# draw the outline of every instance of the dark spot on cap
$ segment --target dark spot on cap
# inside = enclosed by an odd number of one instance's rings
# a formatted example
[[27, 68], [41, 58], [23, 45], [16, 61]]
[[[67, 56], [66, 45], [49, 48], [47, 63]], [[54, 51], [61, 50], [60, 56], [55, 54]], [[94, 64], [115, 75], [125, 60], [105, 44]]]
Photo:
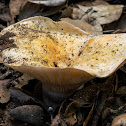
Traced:
[[81, 50], [78, 55], [79, 57], [82, 53], [82, 52]]
[[54, 61], [53, 63], [55, 67], [58, 67], [56, 63]]
[[10, 36], [11, 37], [15, 36], [15, 34], [11, 32], [6, 32], [4, 35], [0, 36], [0, 52], [7, 48], [15, 47], [14, 48], [17, 46], [13, 43], [15, 41], [11, 38], [10, 40]]

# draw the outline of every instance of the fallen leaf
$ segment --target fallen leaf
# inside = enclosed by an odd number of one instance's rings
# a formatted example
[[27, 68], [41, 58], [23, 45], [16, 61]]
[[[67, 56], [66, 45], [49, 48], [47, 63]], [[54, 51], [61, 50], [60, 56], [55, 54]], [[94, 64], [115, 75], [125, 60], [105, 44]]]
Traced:
[[[6, 7], [4, 8], [0, 11], [0, 20], [3, 22], [7, 22], [12, 20], [11, 16], [9, 12], [9, 8]], [[1, 13], [2, 12], [4, 13]]]
[[126, 14], [124, 14], [120, 19], [118, 24], [116, 28], [117, 31], [118, 29], [121, 30], [126, 30]]
[[92, 107], [87, 117], [83, 123], [83, 126], [86, 126], [88, 123], [93, 113], [94, 108], [95, 104], [95, 102], [92, 106]]
[[22, 9], [25, 4], [26, 4], [27, 0], [10, 0], [9, 6], [10, 10], [10, 15], [11, 13], [12, 18], [15, 18], [18, 14], [19, 16], [19, 14], [21, 10], [21, 7]]
[[23, 7], [20, 12], [18, 20], [20, 21], [21, 20], [25, 19], [29, 17], [36, 16], [36, 15], [41, 13], [43, 10], [43, 6], [36, 4], [28, 2], [23, 6]]
[[66, 117], [66, 123], [71, 126], [75, 125], [77, 122], [77, 118], [76, 113], [74, 113], [70, 116]]
[[109, 5], [109, 3], [103, 0], [94, 0], [96, 1], [92, 2], [93, 6], [102, 5]]
[[126, 95], [126, 86], [122, 86], [117, 90], [116, 94], [121, 95]]
[[110, 97], [107, 99], [105, 104], [104, 107], [102, 114], [102, 122], [103, 126], [106, 126], [108, 122], [109, 123], [111, 124], [113, 119], [117, 116], [124, 113], [126, 109], [126, 103], [125, 105], [126, 101], [126, 98], [125, 100], [126, 95], [124, 94], [123, 96], [119, 96], [119, 95], [114, 97]]
[[15, 87], [21, 88], [23, 86], [28, 84], [28, 81], [34, 79], [34, 78], [26, 74], [23, 74], [22, 76], [18, 78], [18, 83]]
[[58, 115], [60, 114], [56, 115], [54, 119], [52, 121], [50, 126], [59, 126], [60, 122], [60, 115]]
[[37, 4], [29, 2], [27, 2], [23, 8], [22, 8], [20, 13], [19, 16], [18, 21], [25, 19], [29, 17], [40, 16], [40, 15], [43, 16], [48, 16], [52, 15], [56, 13], [61, 9], [64, 8], [65, 4], [59, 6], [53, 7], [48, 7], [46, 6], [45, 8], [45, 6], [41, 4]]
[[90, 18], [87, 13], [86, 13], [81, 9], [73, 7], [69, 7], [63, 11], [61, 17], [61, 19], [59, 19], [70, 23], [76, 26], [89, 33], [93, 35], [101, 35], [102, 33], [102, 27], [99, 22], [95, 19], [94, 18]]
[[37, 101], [36, 103], [35, 99], [28, 95], [23, 92], [21, 92], [23, 91], [17, 88], [11, 88], [9, 89], [10, 93], [11, 97], [10, 95], [12, 101], [15, 102], [13, 101], [17, 101], [21, 104], [19, 105], [32, 104], [37, 104]]
[[125, 126], [126, 124], [126, 113], [119, 115], [117, 117], [116, 116], [112, 122], [112, 125], [110, 126]]
[[70, 7], [69, 5], [69, 7], [65, 9], [62, 13], [61, 18], [69, 18], [67, 17], [74, 19], [74, 20], [79, 19], [79, 20], [82, 19], [83, 16], [86, 15], [87, 15], [83, 10], [75, 7]]
[[101, 115], [101, 113], [104, 107], [105, 102], [108, 96], [107, 92], [105, 91], [100, 91], [99, 93], [98, 91], [97, 101], [96, 99], [95, 108], [94, 109], [91, 117], [88, 124], [90, 126], [97, 126], [99, 120]]
[[5, 26], [1, 24], [0, 25], [0, 31], [5, 28]]
[[0, 80], [0, 103], [7, 103], [10, 99], [10, 93], [8, 89], [7, 90], [7, 86], [10, 82], [10, 80]]
[[73, 11], [71, 15], [73, 19], [81, 19], [84, 15], [88, 15], [81, 9], [77, 8], [73, 8]]
[[87, 103], [85, 104], [91, 104], [93, 103], [95, 98], [96, 98], [98, 92], [100, 91], [104, 91], [108, 92], [108, 96], [112, 94], [110, 93], [112, 93], [114, 89], [113, 84], [114, 86], [115, 74], [111, 76], [102, 84], [101, 83], [97, 84], [90, 85], [86, 87], [84, 87], [80, 90], [75, 93], [74, 94], [71, 99], [74, 101], [75, 99], [75, 101], [79, 101], [79, 103], [83, 104]]
[[90, 6], [103, 5], [108, 5], [110, 4], [103, 0], [97, 0], [89, 1], [85, 0], [87, 1], [77, 2], [77, 4], [84, 6]]
[[6, 78], [7, 76], [11, 74], [11, 71], [7, 71], [7, 72], [3, 74], [0, 76], [0, 80], [2, 80]]
[[1, 2], [0, 3], [0, 9], [1, 9], [5, 8], [5, 4]]
[[89, 7], [78, 5], [79, 8], [85, 12], [87, 12], [89, 17], [92, 18], [97, 19], [98, 22], [103, 25], [104, 24], [110, 23], [119, 19], [122, 13], [122, 8], [125, 6], [121, 5], [105, 5], [91, 6]]
[[73, 7], [69, 7], [71, 6], [67, 7], [62, 13], [61, 18], [64, 18], [71, 17], [71, 15], [73, 11]]
[[[98, 22], [94, 24], [96, 25], [92, 25], [83, 20], [73, 20], [69, 18], [62, 18], [59, 20], [65, 21], [74, 25], [77, 27], [78, 27], [83, 30], [89, 33], [89, 34], [96, 35], [101, 35], [102, 33], [102, 28], [100, 24]], [[98, 23], [99, 24], [99, 28], [98, 25]]]

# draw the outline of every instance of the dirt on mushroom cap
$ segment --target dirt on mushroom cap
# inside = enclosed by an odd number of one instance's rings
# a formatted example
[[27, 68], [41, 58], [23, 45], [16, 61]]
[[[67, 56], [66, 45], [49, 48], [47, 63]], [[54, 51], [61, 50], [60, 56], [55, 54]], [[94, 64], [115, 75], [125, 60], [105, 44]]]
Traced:
[[113, 73], [117, 69], [126, 62], [126, 34], [113, 34], [111, 35], [103, 35], [90, 39], [86, 44], [86, 45], [83, 50], [82, 50], [80, 55], [74, 64], [74, 68], [75, 68], [79, 69], [84, 70], [93, 75], [99, 77], [104, 77], [108, 76]]

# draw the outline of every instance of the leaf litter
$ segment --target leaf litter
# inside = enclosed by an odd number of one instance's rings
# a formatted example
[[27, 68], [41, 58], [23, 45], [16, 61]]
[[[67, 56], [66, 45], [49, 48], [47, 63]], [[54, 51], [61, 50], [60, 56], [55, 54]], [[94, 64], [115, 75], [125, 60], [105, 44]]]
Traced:
[[[0, 63], [0, 105], [1, 103], [0, 112], [0, 125], [8, 126], [9, 125], [13, 126], [18, 125], [18, 126], [29, 125], [44, 125], [59, 126], [57, 125], [66, 126], [68, 125], [73, 126], [97, 126], [99, 125], [104, 126], [108, 126], [125, 125], [125, 112], [126, 108], [125, 99], [126, 70], [125, 65], [122, 67], [114, 74], [110, 77], [106, 79], [100, 79], [96, 78], [86, 83], [83, 88], [77, 91], [62, 102], [62, 104], [54, 110], [50, 112], [46, 106], [41, 98], [42, 97], [41, 82], [24, 74], [11, 69], [7, 67]], [[55, 5], [48, 4], [42, 5], [40, 1], [45, 2], [44, 0], [37, 0], [27, 2], [24, 0], [8, 0], [8, 2], [0, 1], [0, 30], [8, 26], [26, 18], [34, 16], [47, 16], [51, 18], [56, 21], [63, 20], [70, 23], [95, 36], [100, 34], [107, 33], [125, 33], [125, 13], [123, 9], [126, 3], [125, 3], [120, 0], [102, 0], [74, 2], [70, 0], [66, 2], [54, 4]], [[1, 44], [0, 46], [1, 50], [9, 47], [10, 45]], [[30, 116], [32, 115], [37, 117], [33, 118], [31, 123]], [[39, 123], [36, 122], [36, 119], [40, 119]], [[50, 4], [50, 0], [46, 2]], [[53, 120], [50, 118], [53, 117]], [[38, 2], [36, 5], [36, 1]]]

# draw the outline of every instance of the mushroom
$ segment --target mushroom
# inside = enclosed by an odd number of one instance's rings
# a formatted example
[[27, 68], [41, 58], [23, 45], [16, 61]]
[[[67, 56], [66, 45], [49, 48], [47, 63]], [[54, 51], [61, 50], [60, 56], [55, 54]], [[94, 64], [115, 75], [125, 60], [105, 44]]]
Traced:
[[62, 21], [58, 22], [55, 22], [48, 18], [39, 16], [38, 17], [34, 17], [26, 19], [8, 27], [1, 31], [0, 36], [0, 41], [3, 41], [3, 43], [11, 43], [10, 46], [3, 50], [2, 51], [1, 55], [3, 63], [8, 66], [21, 72], [26, 73], [38, 79], [42, 82], [43, 98], [47, 106], [51, 106], [54, 108], [63, 101], [64, 98], [71, 94], [76, 90], [82, 85], [88, 81], [96, 77], [106, 77], [110, 75], [123, 65], [126, 61], [126, 34], [101, 35], [101, 36], [94, 37], [85, 32], [78, 28], [68, 23]]

